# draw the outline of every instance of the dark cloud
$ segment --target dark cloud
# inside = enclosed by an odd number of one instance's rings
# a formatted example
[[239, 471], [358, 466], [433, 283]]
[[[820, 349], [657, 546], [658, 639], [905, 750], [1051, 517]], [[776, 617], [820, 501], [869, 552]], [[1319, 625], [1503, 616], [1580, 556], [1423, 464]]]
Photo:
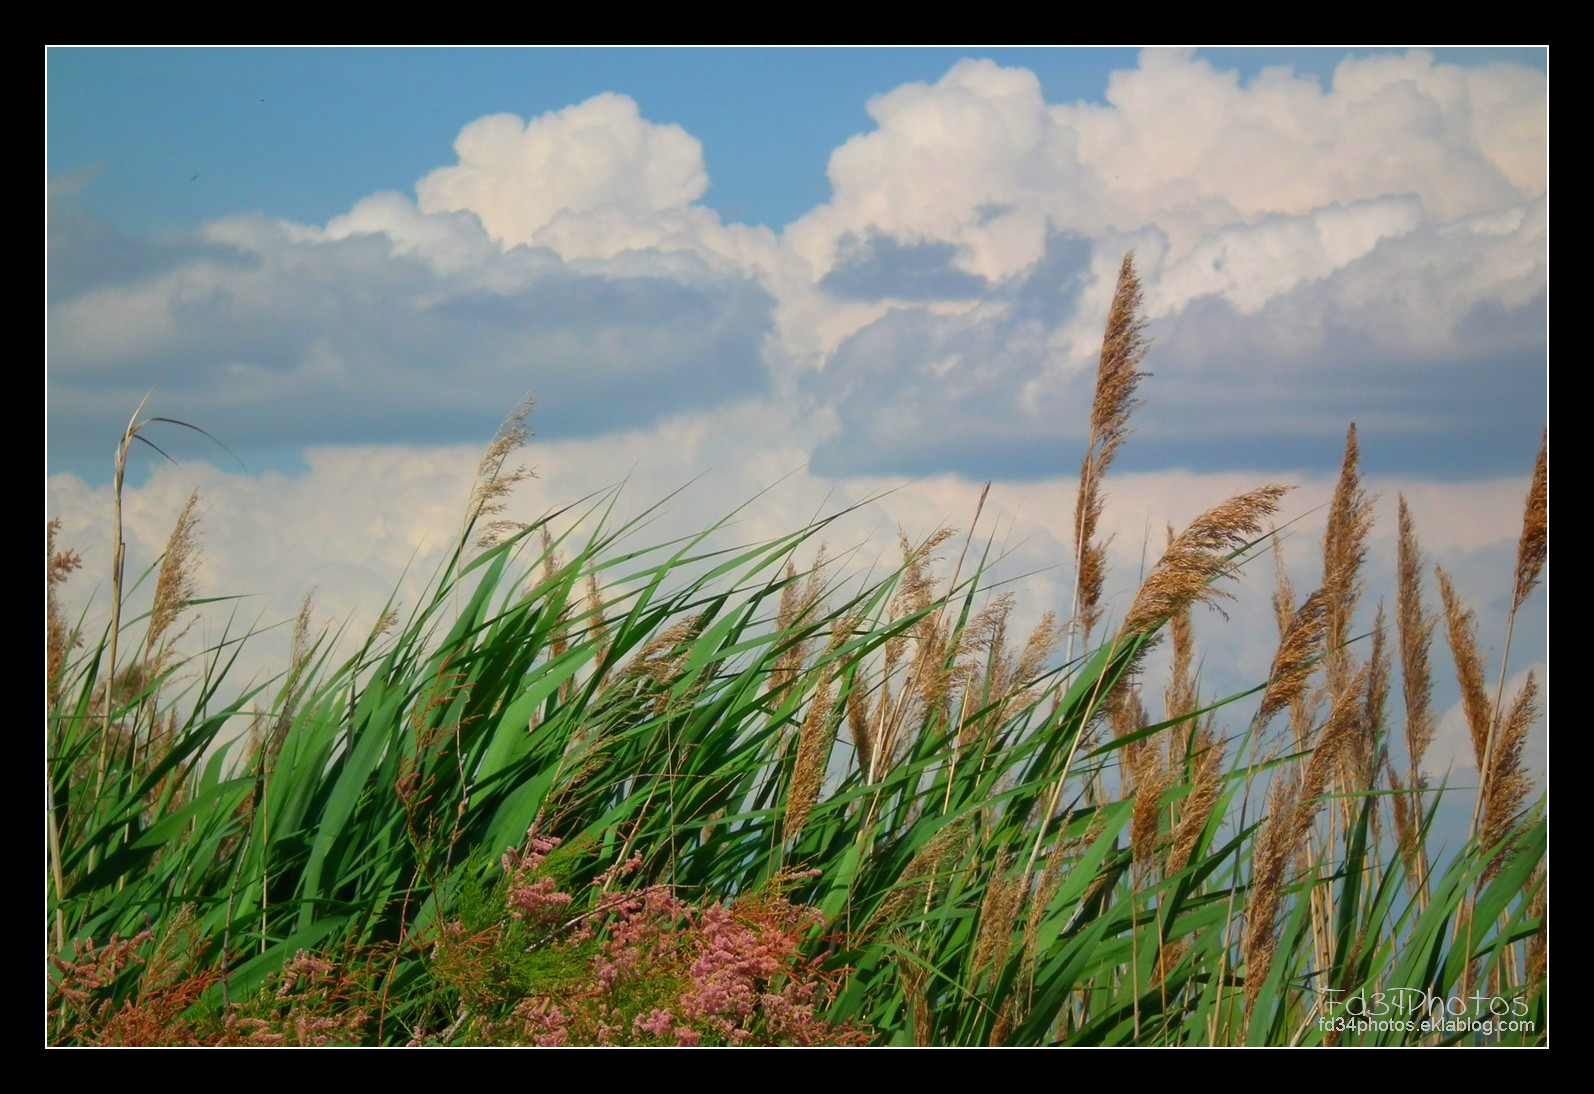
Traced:
[[934, 241], [905, 242], [886, 235], [872, 235], [862, 238], [849, 233], [837, 242], [839, 250], [836, 264], [821, 282], [821, 287], [833, 295], [844, 299], [875, 300], [888, 298], [915, 301], [966, 299], [982, 295], [990, 287], [983, 277], [956, 268], [954, 263], [957, 253], [954, 244]]
[[922, 307], [898, 307], [840, 344], [823, 373], [809, 380], [808, 396], [829, 405], [841, 424], [842, 434], [813, 455], [815, 469], [823, 474], [862, 473], [916, 474], [953, 471], [977, 477], [1033, 478], [1056, 474], [1065, 464], [1063, 443], [1082, 438], [1086, 423], [1076, 407], [1089, 405], [1083, 362], [1071, 374], [1058, 368], [1049, 339], [1075, 308], [1092, 247], [1085, 240], [1054, 233], [1040, 262], [991, 292], [989, 301], [967, 316], [945, 316]]
[[47, 290], [52, 300], [69, 299], [102, 287], [131, 284], [169, 272], [193, 261], [248, 264], [249, 259], [232, 248], [214, 245], [190, 236], [169, 235], [163, 238], [144, 238], [126, 234], [78, 207], [74, 202], [76, 186], [52, 186], [47, 205]]
[[[695, 267], [674, 256], [650, 277], [647, 252], [629, 254], [623, 275], [594, 262], [573, 269], [550, 252], [521, 247], [461, 272], [440, 272], [415, 254], [397, 253], [388, 237], [371, 233], [324, 241], [259, 218], [232, 223], [232, 245], [192, 240], [91, 287], [69, 277], [51, 296], [47, 389], [50, 457], [56, 468], [100, 461], [144, 393], [154, 387], [153, 412], [198, 424], [236, 450], [311, 443], [447, 443], [482, 440], [528, 390], [539, 399], [536, 431], [545, 437], [574, 436], [644, 425], [676, 412], [722, 404], [766, 389], [762, 344], [771, 327], [772, 299], [750, 279]], [[67, 232], [51, 241], [71, 269], [92, 268], [101, 256], [97, 235]]]
[[[1119, 456], [1123, 471], [1179, 466], [1199, 471], [1333, 464], [1350, 421], [1359, 422], [1368, 472], [1415, 472], [1442, 479], [1517, 473], [1523, 444], [1537, 441], [1547, 396], [1544, 290], [1523, 292], [1488, 278], [1469, 289], [1465, 277], [1433, 271], [1434, 239], [1419, 234], [1380, 247], [1325, 278], [1305, 282], [1246, 313], [1218, 295], [1200, 296], [1147, 327], [1152, 344], [1130, 441]], [[1061, 360], [1058, 333], [1077, 322], [1079, 293], [1093, 244], [1056, 234], [1041, 262], [994, 289], [984, 304], [965, 315], [939, 315], [925, 307], [898, 307], [842, 343], [807, 389], [810, 397], [832, 407], [841, 432], [813, 457], [820, 473], [922, 474], [952, 471], [973, 477], [1039, 478], [1062, 471], [1083, 450], [1095, 359]], [[1498, 261], [1488, 244], [1469, 257], [1480, 264]]]

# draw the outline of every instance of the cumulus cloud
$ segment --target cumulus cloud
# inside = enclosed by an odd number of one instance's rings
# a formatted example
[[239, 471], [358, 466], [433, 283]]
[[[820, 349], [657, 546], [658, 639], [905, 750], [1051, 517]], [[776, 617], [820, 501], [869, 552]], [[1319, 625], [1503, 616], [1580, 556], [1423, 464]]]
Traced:
[[638, 104], [625, 95], [608, 93], [526, 122], [508, 113], [481, 118], [464, 127], [454, 145], [460, 163], [433, 171], [416, 185], [422, 212], [466, 210], [477, 215], [490, 235], [506, 247], [532, 242], [538, 231], [562, 216], [579, 216], [610, 208], [639, 216], [686, 206], [700, 198], [709, 185], [700, 143], [679, 126], [653, 124], [642, 118]]
[[[1276, 68], [1246, 83], [1185, 51], [1146, 50], [1136, 70], [1114, 74], [1103, 104], [1046, 104], [1034, 75], [983, 61], [963, 61], [935, 84], [909, 84], [869, 102], [876, 128], [838, 148], [829, 164], [834, 198], [787, 229], [786, 241], [815, 271], [810, 297], [795, 289], [781, 297], [780, 330], [792, 330], [794, 314], [826, 334], [788, 359], [811, 374], [805, 389], [834, 411], [840, 432], [818, 457], [830, 471], [972, 469], [1042, 460], [1047, 447], [1078, 440], [1079, 418], [1063, 411], [1088, 397], [1102, 320], [1122, 252], [1137, 251], [1159, 375], [1139, 424], [1165, 462], [1175, 442], [1209, 441], [1187, 459], [1242, 465], [1254, 450], [1293, 437], [1328, 442], [1352, 419], [1374, 413], [1404, 436], [1456, 438], [1528, 427], [1542, 412], [1547, 233], [1544, 162], [1545, 85], [1541, 75], [1504, 65], [1459, 69], [1420, 53], [1343, 61], [1329, 87]], [[1456, 399], [1460, 390], [1491, 392], [1497, 399]], [[1504, 450], [1486, 444], [1479, 455], [1498, 461]]]

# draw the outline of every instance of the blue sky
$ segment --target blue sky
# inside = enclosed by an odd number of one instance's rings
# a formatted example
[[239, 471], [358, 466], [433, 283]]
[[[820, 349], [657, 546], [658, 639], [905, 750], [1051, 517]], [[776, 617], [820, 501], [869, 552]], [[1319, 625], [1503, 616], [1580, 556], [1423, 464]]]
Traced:
[[[779, 482], [747, 527], [763, 532], [895, 486], [875, 518], [883, 540], [966, 513], [985, 479], [1018, 568], [1045, 571], [1067, 556], [1067, 524], [1104, 313], [1120, 258], [1133, 249], [1145, 283], [1151, 370], [1108, 508], [1128, 590], [1154, 532], [1261, 480], [1299, 483], [1300, 584], [1309, 580], [1312, 515], [1330, 487], [1350, 421], [1385, 510], [1407, 494], [1433, 556], [1497, 604], [1519, 523], [1522, 493], [1547, 415], [1547, 51], [1543, 49], [161, 50], [64, 48], [47, 51], [48, 227], [47, 506], [82, 523], [87, 543], [102, 531], [111, 451], [134, 406], [153, 389], [149, 412], [199, 424], [238, 458], [178, 429], [160, 436], [180, 466], [145, 456], [132, 471], [133, 550], [152, 558], [190, 488], [211, 499], [209, 555], [217, 591], [255, 591], [284, 616], [311, 585], [339, 619], [379, 605], [417, 549], [439, 551], [486, 438], [527, 391], [537, 396], [534, 512], [625, 479], [641, 505], [696, 480], [674, 518], [686, 528]], [[1271, 640], [1264, 610], [1238, 620], [1241, 669], [1264, 671]], [[1037, 579], [1038, 601], [1067, 584], [1057, 574]], [[1372, 558], [1392, 554], [1392, 517]]]
[[[964, 57], [979, 56], [1035, 72], [1049, 102], [1102, 102], [1111, 71], [1135, 67], [1135, 49], [541, 49], [62, 49], [49, 52], [49, 173], [98, 172], [81, 206], [132, 230], [186, 229], [206, 219], [248, 209], [294, 220], [324, 222], [373, 189], [404, 189], [445, 159], [463, 121], [504, 110], [530, 117], [615, 89], [636, 98], [652, 121], [679, 124], [703, 141], [712, 184], [704, 199], [729, 219], [782, 227], [830, 196], [824, 166], [831, 150], [868, 126], [866, 99], [912, 81], [933, 82]], [[1203, 50], [1201, 55], [1251, 80], [1265, 67], [1283, 65], [1326, 84], [1343, 57], [1389, 51], [1294, 48]], [[1500, 60], [1545, 69], [1543, 49], [1430, 50], [1437, 59], [1471, 65]]]

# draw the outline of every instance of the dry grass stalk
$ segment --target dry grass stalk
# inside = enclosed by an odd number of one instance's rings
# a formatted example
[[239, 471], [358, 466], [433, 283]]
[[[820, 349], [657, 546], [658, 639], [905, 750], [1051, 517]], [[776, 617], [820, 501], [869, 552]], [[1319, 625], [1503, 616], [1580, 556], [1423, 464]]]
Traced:
[[1269, 679], [1272, 695], [1266, 694], [1255, 727], [1259, 735], [1269, 720], [1285, 707], [1289, 707], [1291, 736], [1297, 751], [1306, 748], [1316, 716], [1318, 696], [1306, 686], [1321, 654], [1323, 632], [1326, 626], [1326, 595], [1319, 589], [1314, 594], [1317, 602], [1297, 608], [1293, 587], [1288, 574], [1281, 540], [1275, 531], [1272, 544], [1276, 578], [1276, 589], [1272, 599], [1280, 640]]
[[[1390, 685], [1391, 659], [1387, 646], [1385, 609], [1381, 600], [1376, 611], [1371, 648], [1367, 664], [1367, 682], [1364, 694], [1364, 722], [1375, 735], [1383, 724]], [[1381, 763], [1371, 764], [1362, 771], [1365, 786], [1371, 787]]]
[[[1222, 792], [1224, 769], [1224, 750], [1209, 722], [1195, 732], [1188, 751], [1191, 769], [1189, 790], [1181, 804], [1171, 832], [1162, 875], [1171, 880], [1186, 868], [1202, 833], [1210, 821]], [[1155, 982], [1165, 980], [1189, 948], [1189, 940], [1181, 939], [1160, 945], [1154, 976]]]
[[1135, 784], [1130, 833], [1133, 872], [1142, 883], [1152, 875], [1157, 864], [1155, 854], [1161, 823], [1161, 798], [1174, 780], [1174, 772], [1159, 763], [1160, 749], [1147, 749], [1151, 756], [1142, 769], [1133, 775]]
[[1519, 818], [1532, 786], [1523, 762], [1523, 751], [1527, 733], [1538, 716], [1536, 676], [1530, 670], [1521, 690], [1498, 724], [1495, 756], [1483, 789], [1483, 818], [1480, 841], [1485, 848], [1499, 847], [1484, 875], [1484, 881], [1494, 877], [1503, 866], [1508, 848], [1501, 845]]
[[1245, 994], [1247, 1014], [1251, 1011], [1267, 977], [1278, 943], [1277, 920], [1290, 862], [1295, 852], [1301, 797], [1300, 776], [1293, 771], [1281, 773], [1274, 779], [1269, 789], [1268, 818], [1258, 831], [1253, 847], [1251, 862], [1251, 887], [1246, 904], [1246, 923], [1241, 946], [1245, 968]]
[[834, 685], [833, 670], [828, 664], [822, 671], [819, 683], [798, 733], [798, 743], [783, 825], [783, 839], [790, 841], [799, 834], [818, 798], [830, 752], [836, 734], [837, 722], [832, 716], [834, 705]]
[[873, 771], [875, 750], [874, 716], [871, 707], [871, 701], [865, 689], [855, 685], [848, 693], [846, 703], [847, 722], [860, 769], [867, 774]]
[[82, 558], [74, 551], [56, 549], [56, 536], [61, 527], [61, 520], [47, 520], [47, 536], [46, 551], [47, 573], [46, 621], [47, 637], [46, 647], [47, 655], [46, 667], [47, 699], [52, 708], [59, 699], [60, 677], [67, 651], [80, 642], [61, 615], [56, 589], [74, 571], [82, 567]]
[[644, 691], [652, 695], [652, 713], [658, 715], [670, 708], [672, 702], [689, 700], [689, 695], [671, 696], [672, 689], [679, 681], [691, 652], [691, 645], [707, 622], [706, 616], [701, 614], [676, 621], [649, 641], [628, 663], [620, 675], [621, 681], [645, 681], [647, 685]]
[[[917, 722], [926, 728], [945, 720], [953, 676], [948, 655], [950, 640], [941, 612], [929, 610], [936, 600], [936, 583], [932, 570], [935, 550], [956, 534], [956, 529], [942, 528], [934, 533], [915, 549], [904, 535], [899, 537], [905, 564], [892, 608], [894, 621], [917, 617], [905, 630], [887, 642], [879, 697], [873, 705], [874, 716], [870, 728], [868, 782], [878, 781], [896, 762], [912, 741], [902, 735], [904, 727]], [[898, 665], [906, 665], [893, 701], [889, 684]], [[906, 655], [911, 643], [912, 659]]]
[[[1191, 767], [1190, 789], [1181, 805], [1170, 836], [1163, 872], [1165, 878], [1174, 878], [1186, 868], [1202, 833], [1209, 822], [1221, 794], [1223, 782], [1223, 749], [1209, 725], [1196, 731], [1189, 750]], [[1163, 942], [1159, 950], [1153, 978], [1159, 982], [1167, 978], [1189, 947], [1189, 940]]]
[[904, 999], [912, 1015], [915, 1047], [928, 1047], [932, 1045], [934, 1016], [925, 989], [931, 972], [912, 953], [910, 939], [905, 935], [898, 934], [893, 940], [897, 954], [896, 963]]
[[1429, 665], [1429, 653], [1435, 621], [1423, 606], [1420, 581], [1422, 555], [1406, 500], [1402, 495], [1399, 500], [1397, 623], [1405, 714], [1405, 741], [1408, 759], [1406, 787], [1417, 792], [1425, 786], [1422, 770], [1422, 761], [1436, 731], [1436, 721], [1431, 706], [1432, 683]]
[[1480, 779], [1485, 770], [1491, 715], [1485, 682], [1483, 661], [1477, 647], [1475, 614], [1465, 607], [1447, 574], [1441, 568], [1436, 567], [1445, 616], [1447, 638], [1454, 660]]
[[1288, 575], [1286, 562], [1283, 551], [1283, 542], [1278, 532], [1275, 528], [1271, 534], [1271, 549], [1275, 567], [1275, 590], [1272, 600], [1277, 627], [1281, 638], [1286, 634], [1296, 611], [1294, 588]]
[[1173, 541], [1139, 589], [1121, 627], [1117, 641], [1122, 644], [1139, 635], [1150, 635], [1178, 612], [1197, 602], [1212, 604], [1220, 598], [1232, 598], [1232, 594], [1214, 584], [1218, 578], [1233, 575], [1232, 555], [1256, 538], [1288, 488], [1271, 484], [1231, 498], [1198, 517]]
[[1336, 705], [1322, 731], [1316, 748], [1302, 773], [1287, 772], [1276, 776], [1269, 791], [1268, 818], [1261, 826], [1253, 848], [1251, 891], [1248, 897], [1242, 951], [1246, 966], [1246, 1003], [1248, 1014], [1261, 990], [1277, 945], [1277, 918], [1291, 860], [1307, 845], [1320, 804], [1320, 799], [1347, 748], [1351, 748], [1361, 731], [1362, 711], [1357, 699], [1364, 689], [1366, 669], [1362, 669]]
[[1127, 423], [1138, 402], [1134, 397], [1136, 387], [1145, 374], [1139, 371], [1148, 347], [1141, 315], [1142, 291], [1131, 253], [1123, 258], [1105, 329], [1092, 408], [1090, 441], [1081, 468], [1074, 523], [1076, 573], [1075, 620], [1083, 642], [1101, 617], [1100, 599], [1105, 578], [1106, 542], [1097, 540], [1096, 533], [1103, 506], [1101, 481], [1127, 434]]
[[1055, 647], [1060, 635], [1053, 612], [1046, 613], [1015, 658], [1007, 652], [1007, 625], [1016, 600], [1011, 593], [1004, 593], [996, 597], [970, 620], [959, 641], [957, 666], [953, 671], [954, 690], [962, 690], [964, 711], [973, 712], [960, 718], [957, 743], [963, 748], [982, 738], [988, 751], [1013, 704], [1028, 691], [1046, 658]]
[[173, 634], [163, 647], [163, 640], [196, 594], [195, 576], [200, 556], [196, 534], [199, 493], [194, 491], [187, 500], [170, 533], [158, 572], [154, 599], [145, 645], [145, 658], [158, 664], [165, 659], [165, 651], [182, 633]]
[[[1371, 673], [1359, 674], [1349, 644], [1361, 590], [1360, 571], [1366, 555], [1366, 540], [1373, 523], [1372, 500], [1362, 488], [1359, 473], [1359, 449], [1354, 422], [1348, 429], [1340, 476], [1330, 506], [1322, 545], [1323, 579], [1327, 607], [1324, 656], [1324, 692], [1331, 708], [1338, 710], [1345, 703], [1357, 701], [1365, 693], [1352, 690], [1359, 675], [1363, 683], [1372, 679]], [[1376, 723], [1358, 717], [1361, 731], [1347, 741], [1339, 754], [1338, 785], [1348, 791], [1365, 790], [1368, 766], [1376, 761]], [[1357, 804], [1348, 798], [1341, 800], [1340, 814], [1348, 830]]]
[[1548, 884], [1544, 863], [1540, 862], [1528, 886], [1535, 891], [1529, 906], [1528, 915], [1540, 920], [1540, 924], [1528, 940], [1526, 958], [1526, 983], [1532, 988], [1544, 983], [1547, 973], [1547, 939], [1548, 919], [1547, 904]]
[[489, 549], [507, 536], [524, 529], [524, 523], [497, 519], [507, 506], [507, 499], [517, 485], [535, 474], [523, 466], [508, 469], [508, 462], [513, 454], [523, 447], [529, 435], [528, 420], [534, 405], [533, 397], [527, 396], [517, 408], [503, 423], [480, 461], [466, 517], [466, 529], [478, 529], [477, 545]]
[[1193, 772], [1190, 789], [1180, 808], [1179, 817], [1173, 831], [1168, 850], [1165, 874], [1170, 877], [1175, 876], [1186, 867], [1199, 837], [1209, 821], [1221, 793], [1224, 773], [1223, 750], [1210, 728], [1204, 728], [1197, 732], [1192, 748]]
[[1391, 789], [1391, 810], [1398, 850], [1407, 863], [1407, 881], [1410, 886], [1425, 892], [1426, 860], [1424, 849], [1421, 844], [1419, 827], [1420, 799], [1413, 797], [1417, 789], [1405, 784], [1385, 752], [1385, 775]]
[[[820, 605], [823, 593], [822, 574], [826, 561], [826, 548], [822, 545], [805, 579], [799, 583], [795, 565], [787, 564], [785, 582], [777, 612], [776, 633], [784, 635], [791, 634], [803, 620], [808, 619]], [[782, 693], [795, 681], [806, 661], [810, 643], [805, 639], [790, 641], [777, 657], [771, 670], [767, 690], [771, 693]]]
[[1475, 832], [1478, 828], [1501, 746], [1498, 734], [1505, 722], [1501, 714], [1506, 673], [1518, 609], [1536, 585], [1547, 557], [1547, 429], [1542, 438], [1534, 475], [1525, 505], [1523, 527], [1519, 542], [1511, 608], [1508, 617], [1505, 646], [1502, 654], [1494, 704], [1495, 715], [1480, 764], [1480, 794], [1475, 806], [1472, 824]]
[[[1356, 791], [1371, 791], [1375, 789], [1387, 756], [1387, 749], [1382, 742], [1382, 729], [1389, 688], [1390, 660], [1385, 635], [1385, 612], [1381, 601], [1377, 610], [1372, 638], [1372, 648], [1364, 668], [1360, 733], [1348, 743], [1341, 766], [1340, 781], [1342, 787]], [[1375, 795], [1364, 800], [1370, 811], [1370, 831], [1373, 839], [1377, 840], [1382, 829], [1378, 799]], [[1347, 834], [1356, 812], [1363, 805], [1361, 800], [1349, 797], [1340, 800]]]
[[936, 876], [963, 857], [973, 831], [971, 816], [965, 815], [947, 823], [908, 861], [889, 896], [882, 902], [865, 927], [866, 932], [895, 919], [916, 902]]
[[853, 619], [842, 617], [834, 621], [820, 678], [798, 734], [798, 742], [782, 836], [789, 841], [799, 834], [818, 798], [839, 725], [839, 718], [835, 716], [835, 663], [831, 657], [845, 642], [852, 632]]
[[[555, 588], [564, 563], [553, 542], [551, 533], [547, 525], [543, 524], [539, 529], [542, 552], [542, 583], [549, 589]], [[571, 615], [571, 602], [567, 599], [560, 604], [558, 615], [550, 631], [549, 640], [550, 658], [556, 660], [568, 651], [569, 630]]]
[[[543, 595], [548, 596], [560, 586], [559, 576], [564, 567], [564, 560], [556, 549], [549, 527], [545, 522], [539, 529], [542, 553], [541, 564]], [[572, 610], [572, 600], [567, 596], [559, 602], [558, 613], [549, 631], [548, 646], [550, 660], [558, 660], [568, 651]], [[558, 688], [559, 701], [562, 705], [570, 701], [574, 685], [570, 679], [566, 679]]]
[[1320, 587], [1292, 614], [1282, 629], [1280, 643], [1275, 653], [1266, 688], [1256, 718], [1258, 734], [1281, 709], [1297, 703], [1304, 697], [1307, 683], [1321, 654], [1327, 625], [1328, 594]]
[[601, 671], [603, 675], [597, 683], [601, 687], [608, 675], [607, 663], [610, 650], [609, 632], [602, 599], [595, 572], [589, 568], [586, 580], [586, 622], [595, 652], [593, 662], [596, 671]]
[[[1326, 790], [1334, 773], [1344, 766], [1347, 754], [1355, 754], [1365, 733], [1363, 697], [1371, 670], [1363, 665], [1348, 682], [1344, 694], [1334, 706], [1322, 730], [1303, 777], [1304, 800], [1314, 799]], [[1310, 809], [1314, 817], [1316, 808], [1314, 804]]]
[[1019, 911], [1027, 888], [1023, 876], [1011, 872], [1012, 856], [1004, 854], [999, 858], [986, 882], [974, 944], [973, 970], [978, 977], [980, 970], [989, 970], [992, 984], [999, 978], [1010, 948]]
[[248, 740], [248, 750], [251, 766], [260, 763], [262, 772], [269, 767], [286, 737], [295, 717], [306, 686], [310, 683], [308, 670], [313, 651], [313, 644], [310, 638], [313, 598], [313, 592], [306, 594], [296, 615], [291, 637], [286, 682], [277, 706], [277, 714], [268, 727], [261, 718], [252, 720]]
[[1523, 528], [1519, 541], [1512, 605], [1513, 615], [1536, 586], [1547, 558], [1547, 429], [1543, 436], [1529, 493], [1525, 505]]
[[[1196, 708], [1196, 690], [1193, 676], [1194, 642], [1190, 608], [1188, 604], [1176, 610], [1170, 618], [1168, 627], [1172, 648], [1172, 661], [1168, 685], [1164, 695], [1164, 720], [1175, 721], [1193, 714]], [[1175, 541], [1172, 526], [1168, 528], [1169, 546]]]
[[1348, 430], [1340, 477], [1330, 508], [1323, 543], [1323, 586], [1328, 596], [1325, 668], [1325, 683], [1331, 702], [1337, 701], [1352, 671], [1352, 658], [1346, 646], [1351, 636], [1351, 629], [1361, 590], [1360, 569], [1366, 555], [1366, 539], [1373, 522], [1372, 501], [1361, 488], [1358, 468], [1359, 452], [1356, 429], [1353, 423]]
[[[1158, 740], [1154, 736], [1128, 742], [1123, 748], [1123, 795], [1125, 800], [1132, 800], [1130, 838], [1133, 865], [1136, 876], [1143, 879], [1151, 870], [1160, 822], [1161, 795], [1172, 782], [1172, 771], [1164, 766]], [[1148, 722], [1138, 688], [1122, 689], [1109, 699], [1109, 717], [1115, 739], [1123, 739], [1145, 728]]]

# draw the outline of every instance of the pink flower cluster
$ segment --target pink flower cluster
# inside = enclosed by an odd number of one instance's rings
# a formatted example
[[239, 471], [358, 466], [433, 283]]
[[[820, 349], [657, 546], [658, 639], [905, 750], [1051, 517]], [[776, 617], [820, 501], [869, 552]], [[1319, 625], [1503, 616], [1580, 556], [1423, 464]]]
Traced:
[[508, 913], [535, 928], [545, 930], [557, 927], [573, 900], [572, 895], [560, 891], [556, 880], [541, 873], [549, 853], [559, 846], [560, 840], [531, 835], [524, 851], [509, 850], [502, 857], [501, 862], [505, 870], [511, 874], [507, 895]]
[[[525, 999], [513, 1011], [522, 1039], [536, 1045], [595, 1044], [741, 1045], [746, 1044], [865, 1044], [868, 1034], [849, 1025], [832, 1025], [820, 1016], [839, 984], [821, 969], [818, 960], [804, 962], [799, 954], [805, 934], [821, 919], [816, 909], [791, 904], [777, 886], [766, 892], [702, 908], [689, 905], [668, 886], [657, 885], [597, 898], [596, 906], [566, 923], [577, 928], [548, 943], [574, 947], [597, 936], [590, 978], [575, 988]], [[509, 914], [528, 920], [553, 908], [568, 917], [574, 898], [540, 870], [557, 842], [533, 837], [518, 859], [506, 854], [503, 865], [511, 875]], [[640, 858], [634, 857], [605, 871], [594, 891], [641, 866]]]

